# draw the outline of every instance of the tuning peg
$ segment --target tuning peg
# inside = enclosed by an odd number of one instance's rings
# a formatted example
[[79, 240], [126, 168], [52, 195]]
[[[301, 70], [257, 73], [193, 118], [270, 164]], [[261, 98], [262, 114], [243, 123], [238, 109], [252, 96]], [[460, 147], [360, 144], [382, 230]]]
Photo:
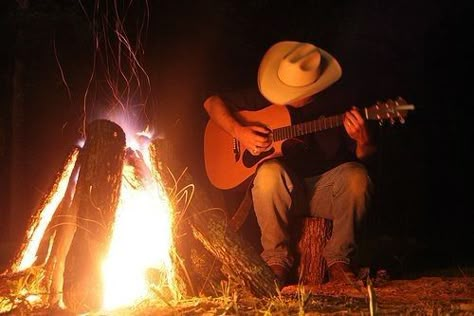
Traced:
[[399, 117], [399, 121], [402, 125], [403, 124], [406, 122], [404, 118], [400, 115]]
[[400, 96], [399, 95], [396, 99], [397, 106], [400, 105], [402, 105], [407, 104], [406, 100]]
[[379, 120], [378, 122], [380, 127], [384, 126], [383, 125], [383, 120]]
[[394, 121], [393, 117], [390, 117], [390, 124], [393, 126], [395, 123], [395, 119]]

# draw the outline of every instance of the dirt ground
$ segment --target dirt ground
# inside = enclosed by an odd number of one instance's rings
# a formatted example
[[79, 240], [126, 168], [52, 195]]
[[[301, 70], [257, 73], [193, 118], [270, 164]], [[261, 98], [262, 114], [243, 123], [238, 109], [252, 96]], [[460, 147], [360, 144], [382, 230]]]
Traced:
[[[412, 280], [393, 280], [374, 288], [370, 299], [368, 288], [362, 284], [359, 289], [349, 286], [343, 286], [329, 283], [317, 286], [305, 286], [291, 285], [282, 289], [280, 296], [269, 299], [260, 299], [253, 297], [228, 295], [230, 296], [191, 298], [168, 306], [149, 304], [112, 312], [89, 313], [88, 315], [107, 315], [114, 316], [137, 315], [283, 315], [372, 315], [428, 315], [474, 315], [474, 277], [423, 277]], [[17, 309], [7, 315], [51, 315], [62, 316], [75, 314], [67, 311], [53, 311], [48, 309], [30, 310], [25, 314], [22, 310]]]
[[[386, 315], [420, 315], [456, 315], [460, 314], [469, 315], [474, 315], [474, 277], [422, 277], [414, 280], [394, 280], [373, 289], [373, 305], [377, 307], [378, 313]], [[369, 313], [370, 300], [367, 288], [361, 288], [361, 291], [351, 287], [341, 287], [329, 283], [319, 286], [306, 286], [305, 291], [311, 293], [305, 309], [306, 313], [327, 313], [331, 314], [336, 312], [353, 313]], [[288, 286], [281, 291], [286, 295], [296, 295], [298, 291], [298, 286]]]
[[[412, 278], [389, 280], [374, 285], [371, 299], [369, 295], [369, 288], [361, 283], [359, 288], [328, 283], [316, 286], [305, 286], [291, 285], [283, 288], [279, 297], [268, 299], [260, 299], [243, 295], [216, 293], [216, 297], [207, 297], [191, 298], [166, 306], [149, 304], [111, 313], [101, 313], [96, 315], [251, 315], [370, 315], [372, 305], [374, 312], [379, 315], [474, 315], [474, 268], [466, 268], [460, 269], [456, 267], [447, 270], [435, 271], [426, 271]], [[6, 315], [75, 315], [64, 311], [38, 310], [20, 310], [16, 309]]]

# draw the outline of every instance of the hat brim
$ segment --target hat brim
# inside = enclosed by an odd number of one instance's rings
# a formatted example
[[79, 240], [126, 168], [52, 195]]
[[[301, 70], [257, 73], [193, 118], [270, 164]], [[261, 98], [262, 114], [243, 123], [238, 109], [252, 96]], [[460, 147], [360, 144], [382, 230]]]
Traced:
[[319, 77], [314, 83], [300, 87], [289, 86], [285, 84], [279, 79], [278, 72], [279, 64], [286, 54], [294, 48], [300, 42], [290, 41], [285, 41], [274, 44], [264, 55], [260, 64], [258, 72], [258, 84], [260, 91], [265, 98], [274, 104], [288, 104], [292, 102], [315, 94], [325, 89], [339, 79], [342, 74], [342, 70], [337, 60], [327, 52], [320, 48], [321, 57], [321, 73]]

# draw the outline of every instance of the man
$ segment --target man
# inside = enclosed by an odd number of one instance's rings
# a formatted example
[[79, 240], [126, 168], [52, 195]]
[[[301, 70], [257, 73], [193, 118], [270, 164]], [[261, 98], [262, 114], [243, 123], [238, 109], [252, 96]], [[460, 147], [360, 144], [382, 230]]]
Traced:
[[[309, 216], [329, 218], [333, 221], [333, 231], [323, 253], [329, 268], [330, 281], [351, 283], [357, 280], [351, 268], [351, 260], [356, 249], [356, 239], [358, 230], [369, 206], [372, 185], [363, 162], [376, 152], [376, 148], [366, 123], [355, 106], [339, 113], [326, 104], [318, 103], [315, 96], [338, 80], [343, 72], [334, 56], [312, 44], [292, 41], [282, 41], [273, 45], [262, 58], [258, 71], [258, 88], [229, 94], [217, 94], [206, 99], [204, 106], [212, 121], [226, 131], [253, 155], [257, 156], [272, 149], [272, 131], [258, 122], [246, 122], [238, 119], [233, 110], [256, 109], [273, 104], [287, 107], [291, 115], [292, 123], [302, 122], [322, 116], [344, 113], [342, 126], [337, 127], [288, 141], [284, 144], [283, 157], [264, 160], [257, 169], [251, 188], [252, 199], [258, 223], [261, 230], [262, 256], [283, 286], [293, 263], [288, 228], [289, 220], [299, 212]], [[305, 201], [308, 207], [300, 207]]]

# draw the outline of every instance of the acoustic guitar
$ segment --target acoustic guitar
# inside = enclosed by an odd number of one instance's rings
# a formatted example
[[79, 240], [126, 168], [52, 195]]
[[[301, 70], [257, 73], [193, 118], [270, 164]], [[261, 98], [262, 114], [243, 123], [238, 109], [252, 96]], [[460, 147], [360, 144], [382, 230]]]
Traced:
[[[277, 105], [271, 105], [260, 110], [254, 111], [240, 111], [235, 113], [235, 117], [244, 124], [248, 124], [264, 126], [271, 130], [272, 145], [268, 150], [257, 155], [253, 155], [250, 151], [240, 145], [239, 141], [211, 120], [207, 123], [204, 136], [204, 157], [206, 172], [211, 184], [220, 189], [231, 189], [242, 183], [255, 172], [259, 164], [266, 160], [277, 157], [282, 156], [282, 143], [288, 139], [337, 127], [342, 125], [344, 118], [344, 114], [327, 117], [322, 117], [318, 119], [292, 125], [289, 111], [285, 106]], [[377, 120], [381, 122], [388, 120], [393, 124], [396, 120], [404, 124], [408, 111], [416, 109], [413, 104], [408, 104], [403, 98], [399, 97], [395, 100], [387, 100], [362, 109], [361, 114], [366, 120]]]

